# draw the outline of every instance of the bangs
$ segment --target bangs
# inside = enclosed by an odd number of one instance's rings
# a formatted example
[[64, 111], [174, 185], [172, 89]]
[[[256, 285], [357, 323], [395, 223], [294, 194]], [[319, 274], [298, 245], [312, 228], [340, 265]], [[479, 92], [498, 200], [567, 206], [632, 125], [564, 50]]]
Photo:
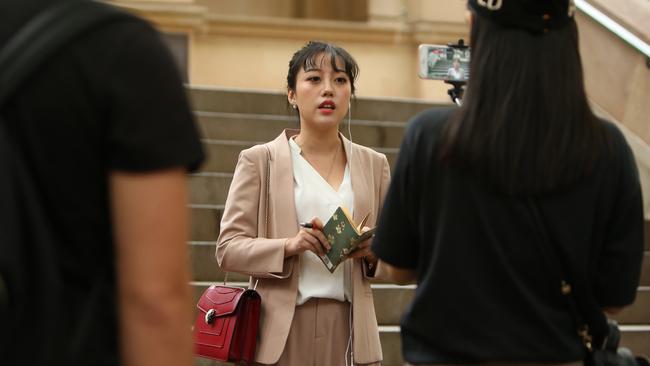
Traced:
[[306, 55], [306, 59], [304, 60], [303, 67], [304, 71], [310, 71], [316, 69], [323, 69], [323, 64], [328, 57], [331, 64], [332, 69], [338, 72], [342, 72], [347, 73], [347, 71], [350, 67], [346, 63], [343, 57], [333, 49], [331, 48], [321, 53], [313, 53], [309, 55]]
[[321, 69], [327, 58], [329, 58], [332, 69], [338, 72], [346, 73], [352, 80], [356, 79], [358, 72], [358, 66], [351, 56], [344, 49], [328, 44], [317, 44], [316, 47], [310, 47], [302, 56], [302, 60], [298, 60], [297, 64], [301, 64], [306, 72], [315, 69]]
[[355, 90], [354, 82], [358, 75], [359, 71], [357, 63], [347, 51], [340, 47], [326, 43], [317, 41], [310, 41], [307, 45], [300, 50], [296, 52], [289, 63], [289, 72], [287, 76], [287, 87], [294, 90], [296, 77], [300, 70], [309, 71], [323, 68], [323, 63], [329, 58], [333, 71], [345, 73], [349, 77], [353, 95]]

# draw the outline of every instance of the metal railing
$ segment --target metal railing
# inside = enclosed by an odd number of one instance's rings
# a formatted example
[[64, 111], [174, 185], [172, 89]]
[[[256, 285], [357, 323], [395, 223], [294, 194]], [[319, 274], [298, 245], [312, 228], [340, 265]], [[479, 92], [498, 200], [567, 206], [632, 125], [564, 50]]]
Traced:
[[599, 23], [604, 27], [610, 31], [650, 59], [650, 46], [645, 42], [599, 10], [590, 4], [585, 0], [575, 0], [575, 5], [579, 10]]

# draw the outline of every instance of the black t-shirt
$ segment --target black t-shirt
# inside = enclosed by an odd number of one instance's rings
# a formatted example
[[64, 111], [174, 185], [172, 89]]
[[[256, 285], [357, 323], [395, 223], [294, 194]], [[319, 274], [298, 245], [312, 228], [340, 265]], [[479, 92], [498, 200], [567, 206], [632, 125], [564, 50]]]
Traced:
[[[437, 149], [451, 110], [428, 110], [411, 120], [405, 135], [372, 247], [379, 258], [393, 266], [416, 270], [418, 286], [412, 304], [406, 309], [401, 326], [404, 358], [413, 363], [451, 363], [489, 361], [538, 362], [568, 362], [582, 359], [582, 349], [567, 302], [559, 293], [557, 265], [542, 246], [530, 208], [523, 200], [502, 195], [484, 186], [480, 180], [439, 162]], [[638, 284], [643, 250], [643, 213], [640, 185], [633, 156], [622, 135], [614, 125], [603, 121], [612, 141], [613, 152], [602, 159], [593, 173], [568, 190], [547, 194], [536, 199], [550, 237], [561, 247], [563, 257], [568, 259], [569, 272], [584, 276], [600, 306], [622, 306], [633, 302]]]
[[[145, 22], [133, 19], [98, 27], [82, 35], [61, 49], [24, 83], [2, 111], [8, 122], [7, 130], [21, 148], [45, 201], [45, 207], [59, 237], [58, 260], [65, 282], [65, 296], [67, 304], [65, 327], [57, 336], [75, 343], [74, 348], [81, 351], [74, 356], [77, 364], [118, 364], [118, 359], [113, 238], [109, 207], [108, 178], [111, 171], [145, 172], [177, 167], [197, 168], [203, 157], [200, 141], [177, 68], [158, 33]], [[13, 33], [38, 11], [57, 1], [47, 0], [23, 0], [19, 2], [5, 1], [0, 3], [0, 46], [4, 45]], [[88, 328], [80, 330], [82, 319], [90, 322]], [[33, 362], [29, 355], [24, 355], [24, 363]], [[92, 292], [100, 294], [98, 299], [90, 300]]]

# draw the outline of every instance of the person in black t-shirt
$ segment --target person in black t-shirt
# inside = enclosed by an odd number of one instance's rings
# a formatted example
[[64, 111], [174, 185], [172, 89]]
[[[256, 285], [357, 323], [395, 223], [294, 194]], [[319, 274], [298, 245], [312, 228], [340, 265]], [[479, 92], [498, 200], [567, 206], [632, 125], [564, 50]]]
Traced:
[[[43, 355], [31, 351], [40, 341], [37, 329], [20, 329], [9, 345], [3, 344], [14, 355], [0, 361], [3, 365], [26, 364], [71, 365], [192, 365], [192, 345], [188, 314], [192, 311], [186, 243], [188, 221], [186, 205], [186, 172], [197, 168], [203, 157], [200, 141], [176, 66], [157, 32], [143, 21], [135, 19], [98, 26], [62, 48], [25, 82], [2, 111], [8, 122], [7, 131], [21, 148], [44, 200], [44, 206], [56, 229], [60, 245], [57, 252], [65, 287], [66, 311], [60, 315], [62, 326], [56, 337], [60, 338], [62, 359], [43, 359]], [[0, 1], [0, 48], [34, 15], [57, 1], [51, 0]], [[20, 342], [30, 337], [33, 343]]]
[[[602, 319], [603, 311], [613, 313], [634, 302], [639, 279], [643, 252], [643, 210], [639, 179], [632, 153], [617, 126], [593, 116], [584, 91], [576, 25], [570, 1], [506, 0], [488, 3], [470, 0], [472, 74], [460, 109], [428, 110], [409, 121], [372, 247], [379, 260], [377, 277], [387, 276], [400, 283], [415, 281], [419, 287], [401, 322], [403, 358], [413, 364], [456, 364], [490, 362], [521, 363], [581, 363], [585, 353], [569, 304], [560, 291], [560, 268], [549, 254], [557, 246], [566, 276], [572, 280], [575, 296], [586, 293], [599, 304], [595, 311]], [[540, 225], [542, 221], [548, 240], [541, 235]]]

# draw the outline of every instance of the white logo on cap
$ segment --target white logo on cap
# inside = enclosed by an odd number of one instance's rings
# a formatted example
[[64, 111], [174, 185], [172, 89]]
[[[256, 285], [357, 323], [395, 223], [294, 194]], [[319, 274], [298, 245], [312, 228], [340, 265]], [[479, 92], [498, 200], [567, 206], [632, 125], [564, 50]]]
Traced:
[[570, 0], [568, 6], [568, 17], [573, 17], [576, 11], [576, 8], [574, 0]]
[[492, 11], [500, 10], [503, 4], [503, 0], [477, 0], [478, 5], [479, 5], [488, 9]]

